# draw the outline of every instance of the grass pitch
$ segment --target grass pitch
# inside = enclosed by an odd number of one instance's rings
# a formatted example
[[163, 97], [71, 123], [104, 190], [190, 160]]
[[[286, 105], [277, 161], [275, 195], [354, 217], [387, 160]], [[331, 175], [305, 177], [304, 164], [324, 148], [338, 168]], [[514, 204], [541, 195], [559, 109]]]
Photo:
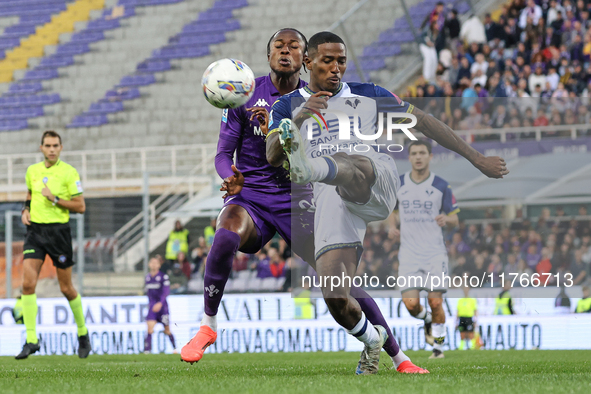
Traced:
[[383, 351], [379, 374], [372, 376], [355, 376], [354, 372], [358, 359], [357, 353], [300, 353], [236, 354], [206, 355], [202, 361], [193, 365], [181, 363], [178, 355], [147, 355], [91, 356], [83, 361], [74, 356], [32, 356], [22, 361], [0, 356], [0, 393], [122, 393], [126, 394], [149, 393], [273, 393], [365, 393], [467, 393], [471, 394], [492, 393], [591, 393], [591, 351], [447, 351], [443, 360], [428, 360], [429, 352], [406, 352], [415, 363], [430, 370], [430, 375], [403, 375], [388, 369], [393, 364]]

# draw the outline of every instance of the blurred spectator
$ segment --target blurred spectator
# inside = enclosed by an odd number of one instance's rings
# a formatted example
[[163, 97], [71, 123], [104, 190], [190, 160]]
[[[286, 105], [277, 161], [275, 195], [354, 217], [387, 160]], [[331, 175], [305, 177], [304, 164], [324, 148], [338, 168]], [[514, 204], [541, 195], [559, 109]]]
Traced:
[[582, 250], [576, 250], [574, 254], [574, 259], [570, 265], [569, 270], [572, 275], [572, 280], [574, 285], [579, 285], [583, 283], [588, 276], [586, 268], [583, 263], [582, 258]]
[[188, 279], [179, 266], [174, 266], [171, 270], [169, 274], [170, 282], [170, 290], [171, 294], [181, 294], [186, 292], [187, 288]]
[[207, 247], [210, 248], [213, 242], [213, 241], [215, 234], [217, 220], [215, 217], [211, 217], [210, 220], [210, 225], [205, 227], [204, 232], [204, 236]]
[[169, 261], [172, 265], [177, 259], [179, 252], [183, 252], [186, 255], [189, 251], [189, 246], [190, 242], [189, 235], [189, 231], [182, 226], [180, 220], [176, 220], [174, 228], [170, 233], [167, 241], [165, 259]]
[[435, 78], [438, 61], [437, 52], [435, 46], [435, 42], [439, 33], [437, 26], [437, 22], [433, 21], [424, 28], [421, 36], [420, 49], [423, 60], [423, 78], [429, 82], [435, 82]]
[[179, 252], [177, 256], [177, 261], [175, 265], [176, 266], [180, 267], [181, 270], [189, 280], [191, 278], [191, 274], [193, 270], [194, 266], [191, 263], [187, 258], [186, 254], [182, 252]]
[[285, 261], [282, 260], [276, 248], [269, 248], [268, 256], [258, 263], [256, 268], [257, 272], [257, 278], [263, 278], [274, 277], [276, 278], [284, 276], [284, 272]]
[[583, 291], [583, 295], [582, 299], [578, 301], [575, 313], [591, 313], [591, 292], [589, 287], [587, 286], [583, 286], [582, 291]]
[[465, 21], [461, 27], [460, 33], [460, 37], [464, 42], [481, 44], [482, 43], [486, 43], [486, 35], [485, 28], [483, 24], [477, 16], [473, 14], [469, 19]]

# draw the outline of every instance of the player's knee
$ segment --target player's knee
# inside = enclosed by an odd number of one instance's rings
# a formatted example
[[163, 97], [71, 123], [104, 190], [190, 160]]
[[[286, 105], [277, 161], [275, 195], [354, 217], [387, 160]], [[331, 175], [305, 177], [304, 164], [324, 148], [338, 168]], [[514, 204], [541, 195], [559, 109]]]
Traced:
[[69, 300], [73, 299], [77, 296], [76, 291], [72, 284], [64, 284], [60, 283], [60, 290], [65, 297]]
[[406, 307], [410, 314], [414, 316], [420, 313], [421, 307], [420, 309], [420, 304], [419, 299], [415, 298], [403, 298], [403, 301]]
[[212, 249], [217, 246], [215, 249], [218, 255], [230, 254], [234, 254], [236, 249], [239, 247], [241, 238], [237, 232], [223, 228], [219, 228], [215, 233], [213, 242]]
[[347, 295], [338, 293], [332, 292], [325, 296], [325, 301], [329, 309], [334, 312], [342, 312], [346, 310], [349, 301]]
[[34, 294], [36, 289], [36, 283], [37, 283], [36, 279], [24, 278], [22, 286], [23, 292], [24, 295]]
[[437, 310], [441, 308], [442, 308], [443, 303], [441, 298], [429, 298], [428, 300], [431, 310]]

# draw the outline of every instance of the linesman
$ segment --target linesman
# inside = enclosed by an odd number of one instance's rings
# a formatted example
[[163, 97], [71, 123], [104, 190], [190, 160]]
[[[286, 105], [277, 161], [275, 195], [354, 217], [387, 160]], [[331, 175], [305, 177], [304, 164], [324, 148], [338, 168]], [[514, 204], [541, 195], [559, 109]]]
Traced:
[[24, 274], [23, 282], [22, 309], [26, 331], [26, 341], [21, 352], [15, 359], [24, 359], [41, 349], [36, 331], [36, 324], [38, 309], [35, 291], [41, 267], [47, 255], [51, 258], [56, 269], [61, 292], [68, 300], [76, 322], [79, 342], [78, 352], [79, 358], [86, 358], [91, 350], [91, 346], [83, 312], [81, 298], [72, 284], [72, 267], [75, 263], [73, 259], [72, 241], [69, 222], [70, 212], [85, 213], [85, 203], [79, 175], [74, 167], [60, 160], [60, 154], [63, 148], [60, 135], [53, 131], [46, 131], [42, 136], [40, 149], [44, 157], [44, 161], [29, 166], [26, 173], [26, 182], [28, 190], [26, 201], [22, 211], [21, 221], [28, 227], [25, 237], [23, 256]]

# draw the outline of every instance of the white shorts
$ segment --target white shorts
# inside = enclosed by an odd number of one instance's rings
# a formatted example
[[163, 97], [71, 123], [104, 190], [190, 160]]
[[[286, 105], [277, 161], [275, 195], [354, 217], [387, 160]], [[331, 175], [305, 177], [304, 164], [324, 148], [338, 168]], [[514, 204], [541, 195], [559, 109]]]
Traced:
[[314, 184], [314, 194], [316, 206], [314, 225], [315, 237], [315, 252], [316, 258], [329, 250], [350, 247], [358, 247], [360, 253], [368, 222], [385, 220], [395, 208], [396, 202], [396, 193], [400, 184], [398, 172], [393, 158], [387, 155], [376, 152], [369, 157], [373, 164], [376, 180], [371, 189], [371, 195], [369, 201], [363, 205], [344, 200], [337, 192], [335, 186], [319, 183]]
[[399, 259], [399, 269], [396, 281], [398, 288], [402, 291], [414, 289], [421, 290], [442, 292], [446, 292], [449, 284], [447, 280], [442, 280], [442, 276], [448, 276], [448, 257], [447, 252], [427, 258], [414, 255], [404, 248], [400, 248], [398, 257]]

